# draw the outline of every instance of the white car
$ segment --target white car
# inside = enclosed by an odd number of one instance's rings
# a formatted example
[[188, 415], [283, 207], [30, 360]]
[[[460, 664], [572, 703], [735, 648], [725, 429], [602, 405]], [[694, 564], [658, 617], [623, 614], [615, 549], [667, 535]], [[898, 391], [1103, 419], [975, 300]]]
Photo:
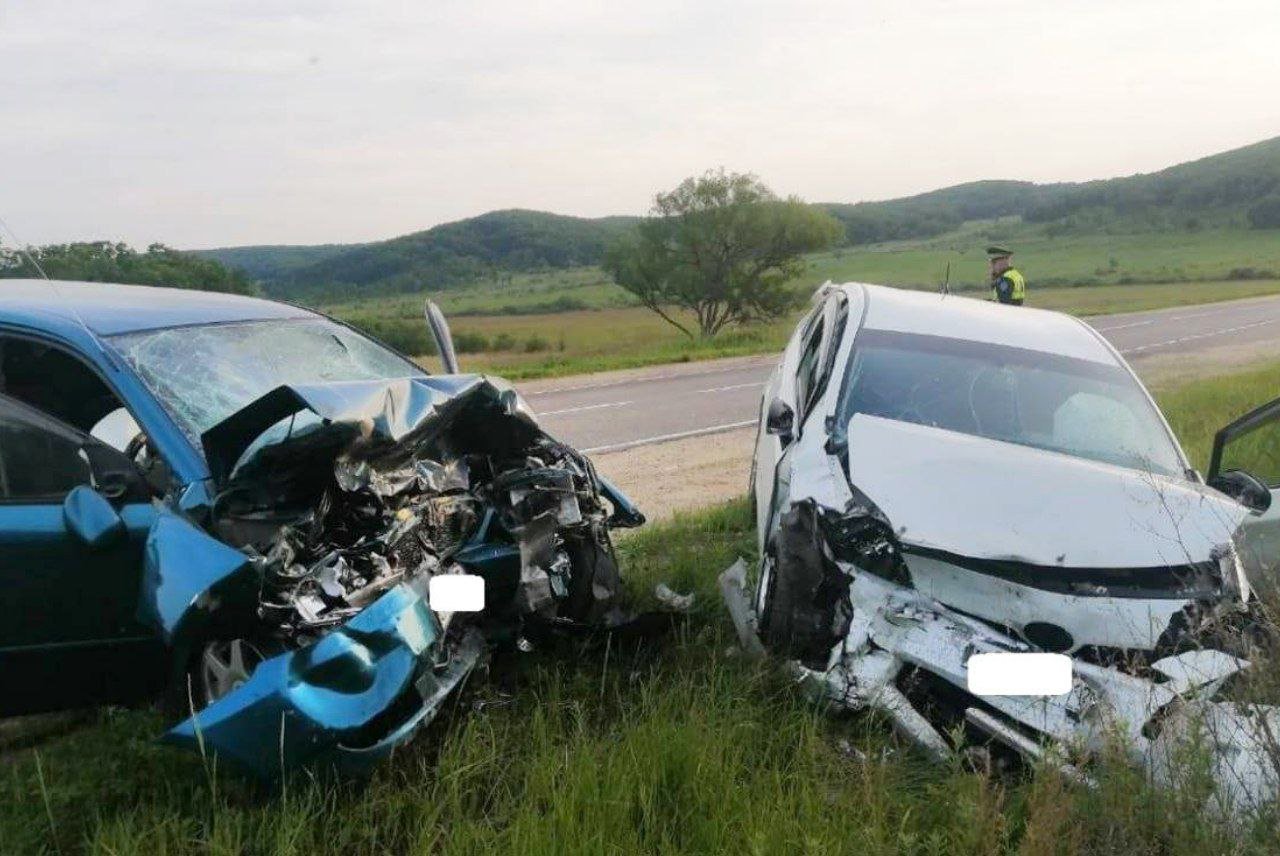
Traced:
[[[1195, 472], [1155, 403], [1119, 353], [1092, 328], [1068, 315], [953, 296], [858, 284], [824, 285], [788, 345], [764, 393], [752, 478], [761, 560], [755, 574], [738, 565], [721, 580], [743, 639], [790, 660], [827, 696], [850, 707], [878, 706], [924, 746], [943, 754], [949, 746], [900, 691], [907, 673], [965, 689], [967, 660], [974, 652], [1056, 652], [1071, 655], [1077, 687], [1057, 701], [1057, 720], [1022, 696], [973, 700], [968, 723], [1027, 753], [1026, 735], [1101, 740], [1100, 726], [1081, 732], [1082, 714], [1099, 695], [1125, 711], [1146, 759], [1151, 741], [1141, 733], [1165, 691], [1208, 691], [1247, 664], [1221, 651], [1179, 654], [1218, 625], [1239, 619], [1250, 596], [1249, 576], [1263, 568], [1277, 527], [1268, 484], [1236, 467], [1205, 480]], [[1276, 460], [1279, 407], [1268, 406], [1218, 434], [1213, 469], [1249, 457], [1261, 464]], [[1142, 692], [1128, 681], [1141, 661]], [[1150, 677], [1165, 690], [1151, 693]]]

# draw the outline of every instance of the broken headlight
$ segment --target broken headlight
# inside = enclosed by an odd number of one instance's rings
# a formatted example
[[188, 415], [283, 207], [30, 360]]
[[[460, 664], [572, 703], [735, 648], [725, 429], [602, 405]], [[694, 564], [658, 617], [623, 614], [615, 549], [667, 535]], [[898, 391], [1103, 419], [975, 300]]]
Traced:
[[826, 543], [835, 558], [900, 584], [909, 585], [911, 581], [892, 529], [881, 513], [873, 507], [852, 504], [841, 513], [827, 508], [822, 509], [819, 520]]

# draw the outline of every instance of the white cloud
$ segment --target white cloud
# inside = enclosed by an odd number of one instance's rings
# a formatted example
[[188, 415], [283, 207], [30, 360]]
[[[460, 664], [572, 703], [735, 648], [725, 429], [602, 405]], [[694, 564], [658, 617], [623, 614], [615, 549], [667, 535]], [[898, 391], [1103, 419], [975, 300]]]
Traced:
[[472, 2], [92, 2], [11, 0], [0, 8], [0, 118], [0, 212], [30, 241], [109, 237], [197, 246], [237, 243], [350, 241], [385, 237], [498, 207], [531, 207], [587, 215], [643, 211], [653, 193], [713, 164], [757, 172], [778, 191], [824, 200], [882, 198], [983, 177], [1073, 180], [1148, 170], [1280, 133], [1280, 54], [1273, 49], [1280, 11], [1271, 1], [1229, 0], [1215, 4], [1156, 2], [835, 2]]

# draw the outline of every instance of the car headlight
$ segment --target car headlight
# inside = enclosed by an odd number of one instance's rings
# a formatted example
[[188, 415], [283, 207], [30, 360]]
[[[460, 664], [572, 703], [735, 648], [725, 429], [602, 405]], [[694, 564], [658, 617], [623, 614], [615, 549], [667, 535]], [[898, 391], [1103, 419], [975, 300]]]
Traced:
[[1221, 546], [1215, 550], [1219, 573], [1224, 590], [1237, 598], [1241, 604], [1247, 603], [1251, 593], [1250, 587], [1237, 550], [1231, 543]]

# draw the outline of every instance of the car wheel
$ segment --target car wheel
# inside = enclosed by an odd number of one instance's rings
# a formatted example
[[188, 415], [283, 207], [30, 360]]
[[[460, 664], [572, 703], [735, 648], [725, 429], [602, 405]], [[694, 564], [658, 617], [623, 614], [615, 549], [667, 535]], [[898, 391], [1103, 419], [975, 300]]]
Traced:
[[201, 699], [206, 707], [242, 686], [250, 677], [254, 669], [266, 658], [256, 646], [244, 639], [212, 640], [203, 646], [196, 667], [199, 671], [199, 685], [202, 691]]
[[183, 718], [204, 709], [244, 685], [249, 679], [259, 664], [268, 658], [264, 646], [242, 638], [205, 640], [192, 650], [174, 686], [167, 704], [171, 714]]
[[833, 631], [839, 598], [830, 596], [824, 585], [826, 575], [820, 536], [812, 519], [812, 508], [798, 505], [782, 517], [778, 537], [774, 540], [771, 571], [765, 580], [761, 613], [761, 634], [767, 647], [785, 657], [798, 659], [807, 664], [824, 662], [838, 635]]
[[576, 621], [592, 622], [604, 620], [615, 608], [621, 595], [621, 579], [616, 559], [610, 543], [605, 538], [589, 536], [566, 539], [566, 548], [572, 567], [568, 596], [559, 611], [560, 616]]

